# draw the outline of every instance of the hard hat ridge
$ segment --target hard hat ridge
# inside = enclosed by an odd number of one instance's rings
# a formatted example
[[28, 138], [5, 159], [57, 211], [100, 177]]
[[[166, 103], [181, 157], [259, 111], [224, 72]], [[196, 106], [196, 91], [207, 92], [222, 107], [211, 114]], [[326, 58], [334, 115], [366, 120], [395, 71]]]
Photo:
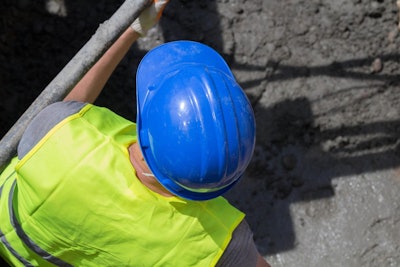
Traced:
[[250, 104], [244, 92], [236, 82], [229, 68], [220, 55], [210, 48], [202, 44], [189, 41], [177, 41], [162, 45], [149, 52], [144, 58], [139, 66], [137, 77], [137, 94], [138, 108], [137, 119], [139, 143], [144, 157], [149, 167], [161, 184], [173, 193], [186, 199], [204, 200], [213, 198], [225, 192], [235, 184], [243, 173], [249, 162], [254, 148], [255, 138], [255, 126], [254, 115]]

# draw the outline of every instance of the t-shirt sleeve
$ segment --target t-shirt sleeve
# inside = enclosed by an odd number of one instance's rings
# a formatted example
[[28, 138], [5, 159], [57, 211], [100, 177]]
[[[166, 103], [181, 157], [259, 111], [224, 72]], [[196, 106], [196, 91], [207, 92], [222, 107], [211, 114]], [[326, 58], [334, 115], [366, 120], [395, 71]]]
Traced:
[[80, 111], [87, 103], [80, 102], [76, 101], [64, 101], [54, 103], [48, 106], [38, 113], [28, 125], [23, 134], [17, 148], [18, 158], [21, 159], [48, 133], [53, 127], [66, 118]]

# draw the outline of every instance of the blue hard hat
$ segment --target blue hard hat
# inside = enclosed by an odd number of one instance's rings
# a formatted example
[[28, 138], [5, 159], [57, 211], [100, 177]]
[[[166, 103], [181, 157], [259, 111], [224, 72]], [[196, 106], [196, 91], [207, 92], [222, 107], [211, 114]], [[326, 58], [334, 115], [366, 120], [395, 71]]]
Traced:
[[138, 141], [145, 160], [158, 181], [168, 190], [174, 194], [186, 199], [197, 200], [205, 200], [217, 197], [231, 188], [243, 174], [251, 159], [255, 143], [255, 120], [253, 110], [247, 96], [238, 84], [226, 63], [220, 55], [211, 48], [201, 43], [190, 41], [175, 41], [158, 46], [146, 54], [139, 65], [137, 73], [137, 119]]

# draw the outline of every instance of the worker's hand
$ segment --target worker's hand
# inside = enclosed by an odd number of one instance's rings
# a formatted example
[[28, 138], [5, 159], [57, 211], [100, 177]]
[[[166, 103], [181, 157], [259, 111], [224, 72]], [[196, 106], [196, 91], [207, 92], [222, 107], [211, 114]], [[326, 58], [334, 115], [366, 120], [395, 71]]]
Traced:
[[154, 0], [150, 6], [143, 11], [137, 19], [133, 22], [131, 26], [135, 32], [137, 32], [140, 36], [144, 36], [146, 35], [148, 30], [154, 26], [159, 20], [161, 16], [163, 10], [166, 5], [169, 1], [170, 0]]

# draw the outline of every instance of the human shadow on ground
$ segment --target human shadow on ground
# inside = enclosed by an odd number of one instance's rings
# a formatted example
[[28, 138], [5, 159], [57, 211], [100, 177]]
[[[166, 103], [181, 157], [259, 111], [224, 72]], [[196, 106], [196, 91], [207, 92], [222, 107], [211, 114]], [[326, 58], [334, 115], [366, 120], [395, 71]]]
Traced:
[[[315, 121], [315, 116], [311, 109], [312, 103], [306, 97], [284, 100], [267, 107], [256, 106], [257, 125], [262, 126], [257, 129], [257, 144], [253, 160], [248, 169], [246, 178], [231, 192], [226, 195], [231, 201], [248, 213], [248, 219], [254, 231], [256, 242], [262, 254], [268, 255], [293, 249], [297, 240], [290, 211], [290, 205], [299, 202], [307, 202], [335, 197], [335, 191], [331, 181], [336, 178], [367, 173], [394, 168], [400, 166], [399, 148], [400, 142], [400, 120], [376, 121], [344, 124], [337, 128], [321, 130]], [[374, 58], [347, 60], [319, 67], [291, 66], [271, 61], [274, 71], [263, 79], [246, 81], [241, 84], [245, 91], [247, 86], [252, 87], [262, 83], [275, 83], [292, 79], [319, 76], [326, 76], [332, 78], [348, 78], [354, 80], [359, 79], [370, 83], [362, 87], [339, 89], [322, 97], [328, 99], [341, 99], [339, 94], [348, 94], [353, 90], [368, 90], [367, 86], [374, 87], [374, 92], [358, 97], [354, 96], [350, 104], [365, 100], [384, 91], [387, 87], [398, 85], [400, 75], [371, 73], [370, 66]], [[392, 54], [377, 56], [384, 62], [398, 62], [400, 55]], [[324, 112], [327, 118], [346, 109], [344, 104]], [[249, 66], [243, 65], [238, 68], [251, 71], [265, 69], [271, 66]]]
[[[247, 213], [247, 218], [252, 227], [257, 245], [263, 255], [268, 255], [293, 249], [296, 242], [296, 235], [290, 211], [290, 205], [299, 202], [307, 202], [335, 198], [335, 190], [331, 183], [336, 178], [388, 169], [400, 166], [399, 149], [399, 134], [400, 120], [365, 122], [358, 124], [343, 125], [338, 128], [321, 130], [317, 124], [311, 108], [312, 104], [308, 98], [287, 99], [268, 107], [256, 107], [257, 125], [263, 125], [257, 129], [257, 144], [255, 154], [244, 179], [226, 196], [230, 201]], [[389, 86], [399, 85], [400, 74], [377, 73], [370, 67], [378, 57], [385, 65], [399, 62], [400, 54], [387, 54], [371, 57], [350, 59], [319, 66], [292, 66], [278, 61], [270, 60], [263, 66], [235, 62], [235, 54], [224, 54], [221, 28], [216, 25], [218, 14], [215, 1], [208, 1], [203, 4], [207, 9], [216, 11], [211, 20], [214, 24], [213, 34], [204, 34], [205, 30], [199, 30], [198, 25], [207, 24], [208, 15], [192, 16], [193, 12], [186, 12], [196, 4], [189, 2], [185, 5], [179, 5], [175, 1], [171, 15], [177, 20], [164, 20], [161, 24], [165, 40], [190, 39], [208, 44], [221, 53], [233, 70], [242, 72], [265, 71], [265, 76], [258, 79], [241, 80], [240, 84], [246, 92], [269, 83], [276, 83], [293, 79], [321, 76], [367, 81], [369, 86], [379, 88], [371, 93], [352, 99], [353, 102], [361, 101], [380, 93]], [[344, 88], [323, 96], [321, 101], [332, 100], [352, 91], [365, 90], [365, 86], [358, 88]], [[344, 106], [337, 106], [326, 111], [325, 117], [344, 110]], [[188, 31], [175, 31], [177, 22], [183, 25], [191, 25]], [[258, 105], [259, 95], [248, 94], [253, 105]], [[269, 94], [262, 87], [260, 91]], [[183, 22], [186, 18], [190, 23]]]

